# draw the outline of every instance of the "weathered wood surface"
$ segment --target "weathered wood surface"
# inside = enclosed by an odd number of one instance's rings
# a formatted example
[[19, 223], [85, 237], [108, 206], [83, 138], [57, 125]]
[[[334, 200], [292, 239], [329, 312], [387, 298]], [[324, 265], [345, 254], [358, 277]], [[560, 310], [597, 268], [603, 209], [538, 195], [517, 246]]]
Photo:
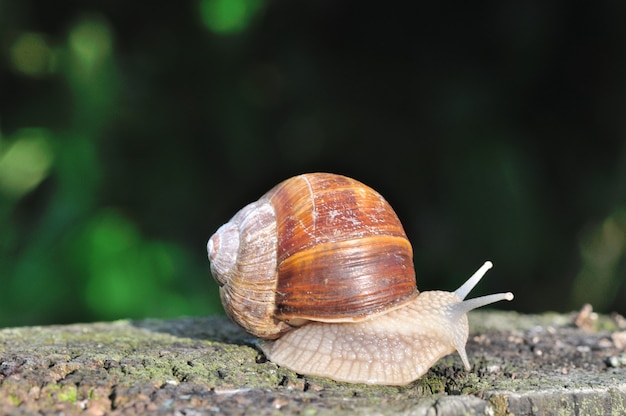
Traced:
[[445, 357], [423, 378], [405, 387], [368, 386], [334, 382], [326, 379], [302, 376], [268, 362], [254, 346], [254, 341], [223, 317], [185, 318], [169, 321], [153, 320], [0, 329], [0, 414], [132, 414], [143, 413], [185, 415], [224, 414], [400, 414], [423, 415], [474, 414], [582, 414], [589, 415], [626, 414], [626, 334], [618, 321], [604, 317], [596, 321], [578, 320], [586, 329], [573, 325], [571, 316], [552, 314], [529, 316], [500, 312], [474, 312], [470, 317], [472, 332], [467, 350], [474, 368], [466, 373], [457, 355]]

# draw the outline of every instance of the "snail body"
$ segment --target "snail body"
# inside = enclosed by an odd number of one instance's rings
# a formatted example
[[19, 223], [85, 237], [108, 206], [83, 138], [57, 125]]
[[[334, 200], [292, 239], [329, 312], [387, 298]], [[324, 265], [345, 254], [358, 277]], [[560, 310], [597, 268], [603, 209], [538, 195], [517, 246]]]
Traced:
[[456, 292], [432, 291], [419, 293], [416, 287], [411, 245], [395, 212], [380, 194], [354, 179], [327, 173], [311, 173], [297, 176], [283, 181], [256, 201], [246, 206], [212, 236], [207, 245], [212, 274], [220, 285], [220, 295], [227, 315], [251, 334], [263, 339], [259, 345], [269, 360], [303, 374], [323, 376], [337, 380], [358, 383], [399, 385], [406, 384], [420, 377], [443, 356], [458, 350], [467, 371], [471, 368], [464, 349], [468, 334], [467, 311], [500, 300], [512, 300], [512, 293], [501, 293], [463, 301], [466, 295], [492, 265], [488, 261]]

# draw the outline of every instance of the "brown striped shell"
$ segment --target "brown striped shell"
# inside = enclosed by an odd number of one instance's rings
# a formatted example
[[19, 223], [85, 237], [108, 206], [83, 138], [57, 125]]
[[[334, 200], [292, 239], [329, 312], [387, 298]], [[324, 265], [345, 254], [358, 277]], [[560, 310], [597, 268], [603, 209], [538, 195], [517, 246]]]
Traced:
[[396, 214], [384, 198], [374, 190], [351, 178], [327, 173], [310, 173], [290, 178], [279, 184], [256, 201], [246, 206], [212, 236], [207, 245], [212, 274], [219, 283], [222, 302], [228, 315], [248, 332], [261, 338], [274, 339], [293, 328], [311, 321], [326, 322], [352, 322], [364, 320], [398, 308], [417, 297], [411, 246]]

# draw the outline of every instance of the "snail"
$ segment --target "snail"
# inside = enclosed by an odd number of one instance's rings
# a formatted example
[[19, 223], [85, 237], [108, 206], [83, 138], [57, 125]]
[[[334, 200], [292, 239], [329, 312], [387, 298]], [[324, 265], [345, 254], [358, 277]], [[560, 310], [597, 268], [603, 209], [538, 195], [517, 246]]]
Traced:
[[220, 296], [227, 315], [250, 334], [260, 338], [259, 347], [270, 361], [303, 374], [327, 377], [338, 381], [373, 384], [405, 385], [419, 378], [442, 357], [457, 350], [467, 372], [471, 368], [465, 349], [468, 333], [467, 311], [502, 300], [513, 300], [513, 293], [498, 293], [468, 300], [463, 300], [493, 264], [487, 262], [455, 292], [437, 291], [419, 292], [416, 286], [412, 247], [395, 212], [383, 197], [371, 188], [351, 178], [329, 173], [310, 173], [293, 177], [278, 184], [259, 199], [240, 210], [209, 239], [207, 248], [212, 274], [220, 286]]

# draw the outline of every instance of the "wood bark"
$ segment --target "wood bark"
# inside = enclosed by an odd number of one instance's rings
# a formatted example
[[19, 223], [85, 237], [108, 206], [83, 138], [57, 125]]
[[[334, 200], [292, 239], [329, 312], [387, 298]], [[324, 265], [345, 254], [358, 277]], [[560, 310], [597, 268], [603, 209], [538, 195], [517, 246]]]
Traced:
[[234, 414], [402, 414], [423, 415], [484, 414], [504, 415], [549, 414], [626, 414], [626, 334], [617, 321], [604, 317], [587, 322], [573, 315], [546, 314], [530, 316], [507, 312], [476, 311], [470, 315], [471, 332], [467, 350], [473, 369], [467, 373], [456, 355], [445, 357], [422, 378], [404, 387], [370, 386], [335, 382], [327, 379], [300, 375], [267, 361], [256, 347], [253, 339], [223, 317], [190, 318], [12, 328], [0, 330], [0, 414], [59, 414], [116, 415], [144, 413], [199, 415], [219, 413]]

